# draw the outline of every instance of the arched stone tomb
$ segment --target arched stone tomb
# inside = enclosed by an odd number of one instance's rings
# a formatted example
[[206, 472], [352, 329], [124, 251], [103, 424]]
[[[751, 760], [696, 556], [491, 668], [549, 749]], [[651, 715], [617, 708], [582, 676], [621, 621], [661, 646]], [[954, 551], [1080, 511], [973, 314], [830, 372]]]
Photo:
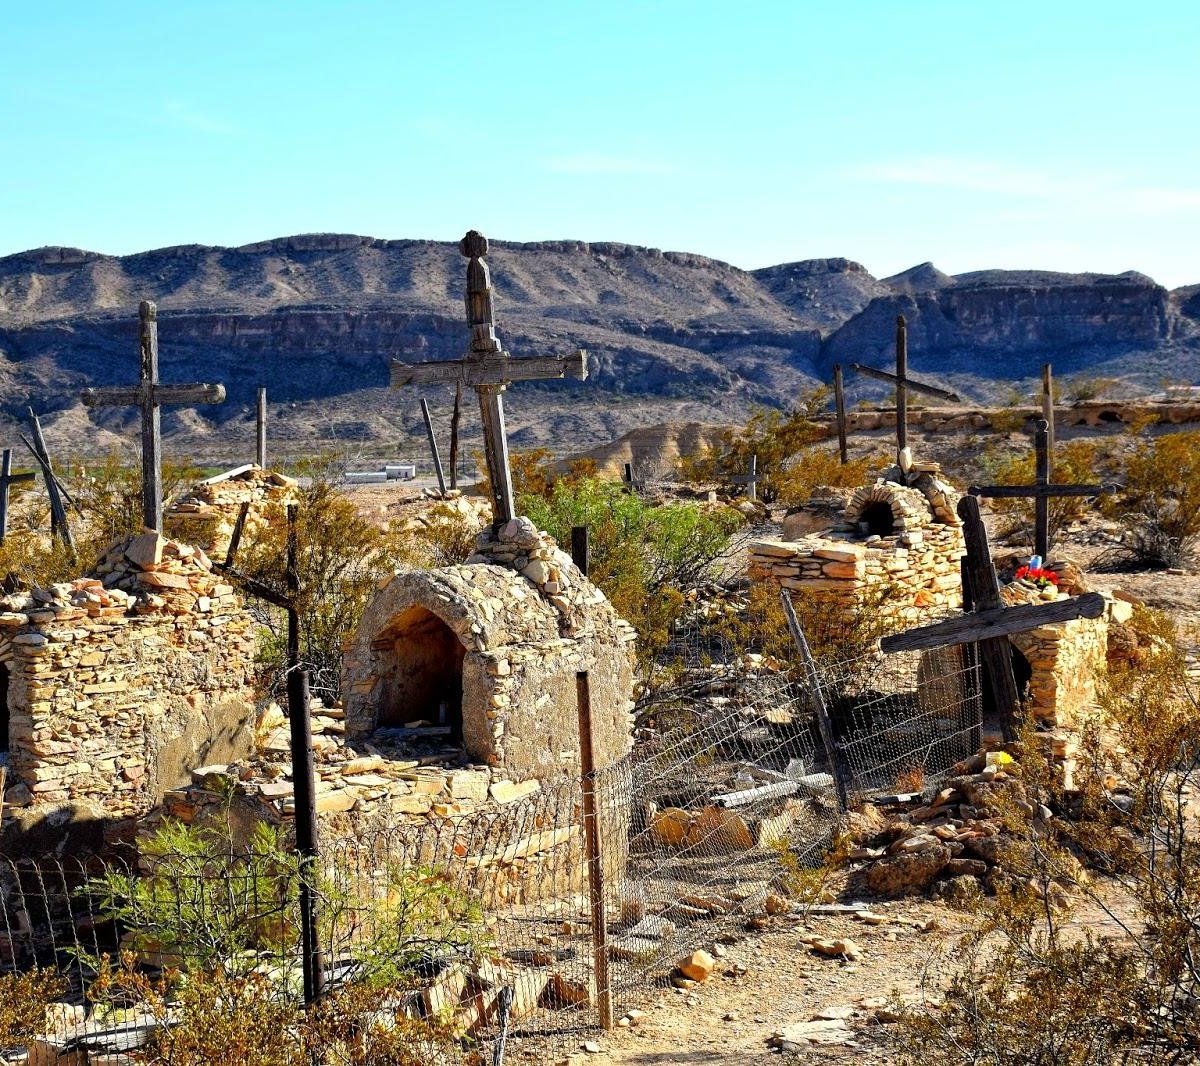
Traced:
[[538, 532], [526, 518], [506, 525], [500, 540], [482, 535], [479, 554], [463, 565], [399, 573], [386, 582], [368, 606], [346, 654], [343, 685], [347, 739], [363, 739], [381, 729], [448, 728], [451, 741], [460, 745], [469, 759], [514, 780], [549, 779], [578, 772], [577, 672], [589, 671], [597, 767], [608, 766], [630, 749], [633, 676], [632, 630], [549, 537]]
[[773, 581], [794, 592], [840, 602], [850, 611], [865, 603], [905, 625], [927, 621], [930, 613], [961, 607], [960, 557], [966, 552], [956, 509], [959, 493], [939, 477], [934, 464], [916, 465], [906, 473], [893, 466], [872, 482], [852, 492], [839, 518], [821, 529], [793, 540], [763, 540], [751, 545], [749, 573], [752, 578]]

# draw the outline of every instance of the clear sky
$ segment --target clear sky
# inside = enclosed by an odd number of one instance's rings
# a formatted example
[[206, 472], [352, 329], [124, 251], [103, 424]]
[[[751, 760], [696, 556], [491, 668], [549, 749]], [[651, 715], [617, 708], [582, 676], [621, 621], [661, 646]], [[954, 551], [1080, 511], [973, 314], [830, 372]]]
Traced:
[[454, 240], [472, 226], [495, 238], [612, 240], [703, 253], [749, 268], [811, 257], [848, 256], [882, 276], [928, 259], [950, 273], [989, 267], [1145, 272], [1172, 286], [1200, 281], [1200, 5], [1182, 0], [1123, 2], [933, 0], [549, 2], [191, 2], [2, 0], [0, 9], [0, 254], [55, 243], [120, 254], [178, 243], [235, 244], [313, 230]]

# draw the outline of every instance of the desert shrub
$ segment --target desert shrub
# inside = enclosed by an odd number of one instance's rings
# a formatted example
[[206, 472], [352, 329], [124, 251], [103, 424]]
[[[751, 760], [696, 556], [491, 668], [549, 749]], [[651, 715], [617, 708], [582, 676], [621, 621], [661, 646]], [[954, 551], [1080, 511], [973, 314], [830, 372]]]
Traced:
[[656, 507], [625, 491], [619, 484], [591, 479], [557, 481], [547, 497], [530, 495], [520, 497], [520, 509], [539, 527], [554, 537], [560, 545], [569, 548], [572, 527], [584, 525], [589, 529], [591, 579], [604, 591], [617, 611], [639, 631], [639, 656], [647, 663], [667, 644], [672, 626], [684, 610], [686, 594], [707, 580], [713, 565], [729, 548], [731, 535], [743, 519], [728, 507], [712, 510], [688, 503], [673, 503]]
[[[1024, 730], [1021, 766], [1027, 798], [1072, 817], [1021, 823], [1022, 811], [1007, 811], [1004, 821], [1024, 845], [1003, 863], [1007, 875], [980, 925], [953, 947], [948, 984], [936, 1001], [909, 1015], [904, 1063], [951, 1062], [1093, 1066], [1138, 1062], [1193, 1063], [1200, 1052], [1200, 1020], [1194, 1008], [1200, 993], [1200, 893], [1200, 836], [1187, 799], [1200, 783], [1200, 694], [1189, 676], [1169, 617], [1139, 609], [1131, 624], [1141, 650], [1135, 658], [1114, 665], [1100, 690], [1098, 713], [1086, 726], [1072, 792], [1064, 792], [1039, 752], [1036, 733]], [[1108, 917], [1116, 932], [1106, 937], [1066, 920], [1052, 904], [1052, 883], [1064, 887]], [[1087, 876], [1074, 859], [1081, 854], [1102, 877]]]
[[740, 430], [725, 430], [717, 444], [700, 455], [680, 458], [679, 475], [685, 480], [697, 483], [728, 482], [733, 476], [747, 473], [751, 456], [757, 456], [758, 493], [765, 502], [773, 502], [780, 493], [780, 476], [791, 461], [806, 448], [827, 435], [827, 429], [811, 420], [827, 403], [828, 389], [822, 386], [803, 395], [797, 409], [786, 413], [773, 408], [756, 410]]
[[1073, 402], [1086, 402], [1100, 399], [1108, 395], [1118, 383], [1117, 379], [1109, 377], [1080, 375], [1071, 378], [1065, 383], [1063, 393], [1066, 399]]
[[802, 449], [788, 459], [775, 476], [775, 488], [778, 501], [791, 507], [801, 506], [809, 501], [815, 490], [821, 487], [857, 487], [867, 482], [871, 472], [885, 465], [886, 459], [882, 456], [868, 456], [850, 460], [843, 465], [836, 450], [821, 446], [814, 446]]
[[[314, 478], [298, 499], [296, 525], [302, 665], [309, 670], [312, 693], [330, 701], [339, 694], [342, 644], [353, 634], [381, 576], [413, 561], [416, 545], [364, 519], [330, 479]], [[238, 570], [282, 592], [286, 586], [288, 524], [283, 509], [276, 507], [243, 545], [236, 561]], [[260, 689], [278, 698], [286, 690], [286, 624], [283, 611], [259, 609], [263, 625], [259, 655]]]
[[57, 972], [40, 969], [35, 969], [25, 973], [0, 973], [0, 1050], [23, 1046], [46, 1030], [46, 1006], [60, 997], [65, 992], [65, 981]]
[[1105, 512], [1123, 526], [1123, 543], [1110, 562], [1162, 567], [1180, 566], [1194, 555], [1200, 532], [1200, 432], [1189, 431], [1140, 440], [1125, 464], [1123, 491], [1105, 501]]

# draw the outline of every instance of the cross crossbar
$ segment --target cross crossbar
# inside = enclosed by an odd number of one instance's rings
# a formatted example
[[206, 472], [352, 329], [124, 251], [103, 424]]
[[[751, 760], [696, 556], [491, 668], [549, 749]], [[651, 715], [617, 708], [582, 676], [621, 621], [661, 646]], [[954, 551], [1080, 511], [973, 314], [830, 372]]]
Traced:
[[850, 363], [850, 369], [862, 375], [893, 384], [903, 382], [909, 391], [921, 393], [935, 398], [944, 399], [950, 402], [961, 402], [960, 395], [950, 390], [927, 384], [906, 376], [902, 379], [898, 375], [871, 367], [856, 363]]
[[1098, 592], [1040, 604], [1027, 604], [989, 609], [883, 638], [880, 647], [886, 653], [926, 650], [969, 643], [1025, 632], [1046, 625], [1082, 618], [1099, 618], [1105, 611], [1105, 600]]
[[1044, 559], [1048, 557], [1051, 545], [1049, 523], [1049, 502], [1050, 498], [1091, 497], [1115, 491], [1117, 486], [1106, 484], [1051, 484], [1051, 423], [1042, 418], [1036, 423], [1035, 438], [1035, 484], [1023, 486], [969, 486], [967, 495], [988, 498], [1033, 498], [1035, 502], [1035, 553]]

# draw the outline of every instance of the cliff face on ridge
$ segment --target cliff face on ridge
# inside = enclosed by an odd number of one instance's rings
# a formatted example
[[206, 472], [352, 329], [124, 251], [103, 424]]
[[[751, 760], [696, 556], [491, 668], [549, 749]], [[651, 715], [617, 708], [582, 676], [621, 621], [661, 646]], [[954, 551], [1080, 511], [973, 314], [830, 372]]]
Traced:
[[[826, 378], [834, 361], [890, 362], [896, 313], [910, 318], [910, 363], [916, 372], [950, 381], [959, 391], [982, 399], [1053, 360], [1060, 372], [1128, 376], [1146, 386], [1200, 371], [1200, 285], [1170, 292], [1143, 275], [1068, 275], [1031, 271], [987, 271], [950, 277], [927, 263], [883, 281], [847, 259], [808, 260], [748, 272], [703, 256], [611, 243], [494, 241], [490, 252], [500, 337], [514, 356], [589, 350], [589, 381], [514, 385], [508, 417], [517, 447], [540, 442], [573, 449], [613, 437], [637, 425], [672, 419], [727, 422], [756, 404], [787, 405], [800, 390]], [[162, 379], [224, 381], [230, 396], [225, 406], [167, 414], [164, 429], [200, 452], [248, 447], [253, 391], [266, 384], [272, 403], [275, 437], [298, 450], [405, 440], [420, 430], [415, 394], [386, 392], [388, 361], [460, 358], [467, 340], [462, 308], [464, 262], [455, 243], [307, 234], [232, 248], [191, 245], [116, 257], [76, 249], [48, 248], [0, 258], [0, 429], [20, 414], [28, 403], [45, 413], [52, 435], [67, 446], [90, 452], [127, 438], [134, 412], [86, 413], [77, 402], [80, 387], [133, 381], [137, 366], [137, 303], [146, 297], [159, 302]], [[854, 395], [876, 395], [885, 387], [854, 380]], [[430, 391], [435, 407], [445, 404], [445, 392]]]

